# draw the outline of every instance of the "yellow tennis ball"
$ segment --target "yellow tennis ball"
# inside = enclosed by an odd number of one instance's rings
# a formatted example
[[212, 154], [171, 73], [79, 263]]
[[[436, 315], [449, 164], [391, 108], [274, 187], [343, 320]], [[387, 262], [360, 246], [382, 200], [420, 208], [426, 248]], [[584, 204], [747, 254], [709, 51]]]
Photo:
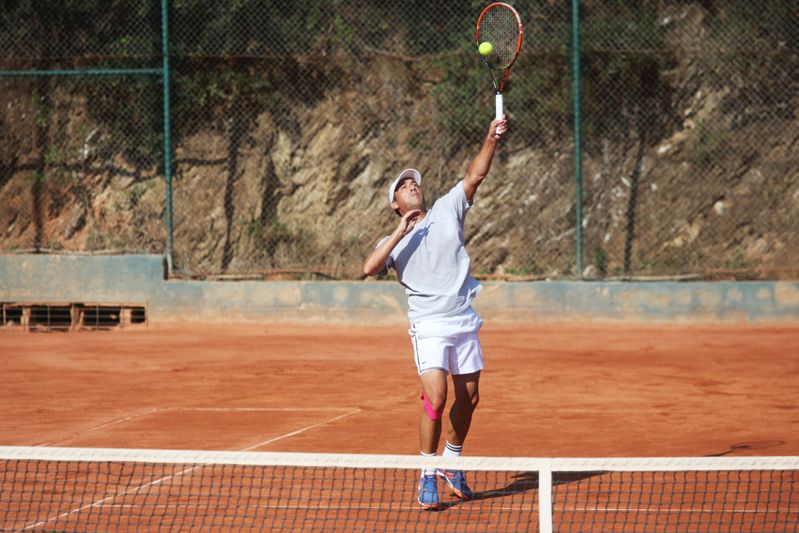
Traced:
[[490, 55], [493, 50], [493, 46], [492, 43], [488, 42], [482, 42], [479, 46], [479, 52], [484, 56]]

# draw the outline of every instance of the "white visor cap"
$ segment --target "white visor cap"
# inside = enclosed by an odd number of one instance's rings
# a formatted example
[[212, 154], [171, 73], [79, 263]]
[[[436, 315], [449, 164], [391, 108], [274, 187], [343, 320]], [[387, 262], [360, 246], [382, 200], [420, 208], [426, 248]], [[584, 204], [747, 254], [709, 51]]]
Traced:
[[409, 168], [404, 170], [394, 179], [389, 188], [388, 192], [389, 204], [391, 204], [394, 200], [395, 191], [398, 185], [403, 179], [408, 178], [413, 178], [417, 185], [421, 186], [421, 176], [420, 172], [413, 168]]

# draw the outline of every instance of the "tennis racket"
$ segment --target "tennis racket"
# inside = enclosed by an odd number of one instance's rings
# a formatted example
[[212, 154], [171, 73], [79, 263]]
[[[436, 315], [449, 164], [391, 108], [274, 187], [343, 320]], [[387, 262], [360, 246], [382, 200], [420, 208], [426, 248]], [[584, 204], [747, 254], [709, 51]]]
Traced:
[[[476, 35], [477, 45], [483, 60], [490, 72], [496, 95], [496, 119], [502, 119], [503, 113], [503, 94], [504, 84], [509, 75], [510, 69], [518, 56], [522, 46], [523, 38], [523, 32], [521, 20], [516, 10], [507, 3], [497, 2], [489, 5], [482, 12], [477, 22]], [[484, 43], [491, 43], [487, 47]]]

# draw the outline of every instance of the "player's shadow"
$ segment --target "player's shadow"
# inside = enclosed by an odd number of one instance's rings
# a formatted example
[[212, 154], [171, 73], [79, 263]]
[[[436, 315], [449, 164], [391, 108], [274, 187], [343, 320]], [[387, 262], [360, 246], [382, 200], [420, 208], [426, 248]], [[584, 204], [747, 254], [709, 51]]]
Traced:
[[752, 450], [759, 450], [778, 447], [784, 445], [786, 441], [776, 440], [771, 440], [769, 441], [756, 441], [742, 442], [731, 444], [727, 450], [706, 455], [708, 457], [719, 457], [731, 455]]
[[[475, 492], [474, 497], [469, 501], [457, 500], [442, 502], [438, 507], [437, 511], [444, 511], [455, 506], [475, 502], [497, 498], [512, 497], [539, 488], [539, 479], [538, 472], [531, 472], [522, 472], [511, 476], [511, 481], [504, 486], [493, 489], [483, 491]], [[590, 471], [588, 472], [558, 472], [553, 475], [553, 486], [571, 483], [592, 477], [605, 474], [605, 472], [599, 471]]]

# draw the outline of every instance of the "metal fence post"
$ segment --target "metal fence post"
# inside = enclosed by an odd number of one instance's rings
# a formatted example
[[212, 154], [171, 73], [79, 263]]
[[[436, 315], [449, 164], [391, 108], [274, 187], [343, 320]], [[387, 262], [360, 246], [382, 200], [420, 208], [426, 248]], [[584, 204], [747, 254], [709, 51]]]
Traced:
[[163, 134], [164, 168], [166, 204], [166, 251], [167, 277], [171, 277], [173, 270], [173, 221], [172, 188], [172, 158], [171, 135], [170, 88], [171, 83], [170, 68], [169, 45], [168, 4], [168, 0], [161, 0], [162, 26], [162, 73], [163, 95]]
[[580, 104], [581, 98], [580, 75], [580, 33], [579, 0], [572, 0], [572, 76], [573, 118], [575, 181], [575, 193], [576, 265], [577, 275], [581, 280], [583, 276], [583, 239], [582, 216], [582, 152], [581, 129], [581, 108]]

